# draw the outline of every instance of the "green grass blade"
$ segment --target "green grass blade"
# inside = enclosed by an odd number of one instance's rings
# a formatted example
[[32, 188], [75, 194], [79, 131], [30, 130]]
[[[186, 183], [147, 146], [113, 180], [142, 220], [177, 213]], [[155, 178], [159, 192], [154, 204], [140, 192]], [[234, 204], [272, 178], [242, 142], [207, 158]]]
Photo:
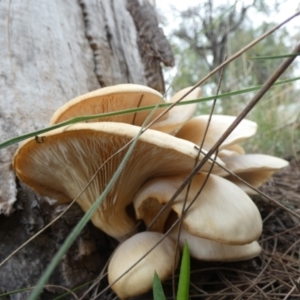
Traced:
[[155, 271], [153, 282], [153, 299], [156, 300], [166, 300], [166, 297], [165, 297], [161, 282], [156, 272]]
[[267, 56], [263, 56], [249, 57], [248, 60], [258, 60], [275, 59], [279, 59], [298, 56], [300, 55], [300, 53], [296, 54], [287, 54], [279, 55]]
[[7, 296], [8, 296], [19, 293], [25, 292], [31, 290], [31, 288], [22, 288], [24, 289], [20, 289], [16, 290], [7, 292], [0, 294], [0, 298]]
[[179, 280], [179, 284], [177, 294], [177, 300], [187, 300], [189, 299], [189, 295], [190, 275], [190, 257], [189, 248], [187, 243], [185, 243], [184, 249], [183, 251], [181, 263]]
[[[164, 104], [160, 104], [156, 106], [148, 106], [131, 109], [124, 110], [101, 114], [85, 116], [76, 117], [61, 123], [39, 130], [13, 138], [4, 142], [0, 143], [0, 149], [4, 148], [32, 137], [38, 136], [46, 132], [59, 128], [63, 126], [74, 124], [79, 122], [83, 122], [95, 119], [113, 116], [124, 114], [128, 114], [140, 112], [154, 109], [155, 107], [160, 108], [166, 108], [173, 104], [171, 103], [166, 103]], [[180, 102], [176, 105], [187, 105], [191, 104], [204, 102], [216, 99], [221, 99], [246, 93], [253, 91], [259, 90], [262, 86], [260, 85], [236, 91], [222, 94], [214, 96], [206, 97], [204, 98]], [[280, 85], [284, 84], [299, 80], [300, 77], [293, 78], [275, 82], [274, 86]]]
[[130, 157], [131, 154], [135, 147], [139, 137], [142, 133], [142, 127], [138, 134], [130, 146], [128, 150], [115, 173], [105, 189], [88, 211], [87, 211], [83, 217], [70, 234], [54, 257], [44, 273], [38, 282], [36, 287], [31, 294], [28, 300], [36, 300], [39, 296], [50, 277], [53, 272], [60, 261], [82, 230], [98, 207], [102, 202], [114, 185], [121, 173]]
[[80, 221], [75, 227], [71, 233], [67, 238], [57, 253], [54, 257], [44, 273], [38, 282], [35, 288], [28, 299], [29, 300], [36, 300], [39, 296], [43, 289], [59, 262], [68, 250], [72, 244], [78, 236], [91, 217], [110, 191], [112, 189], [128, 161], [137, 143], [139, 138], [143, 132], [144, 126], [148, 123], [150, 119], [157, 109], [159, 105], [156, 105], [147, 117], [140, 129], [138, 133], [130, 145], [129, 149], [124, 156], [116, 171], [107, 185], [105, 189], [101, 195], [97, 198], [95, 202], [91, 207], [84, 215]]

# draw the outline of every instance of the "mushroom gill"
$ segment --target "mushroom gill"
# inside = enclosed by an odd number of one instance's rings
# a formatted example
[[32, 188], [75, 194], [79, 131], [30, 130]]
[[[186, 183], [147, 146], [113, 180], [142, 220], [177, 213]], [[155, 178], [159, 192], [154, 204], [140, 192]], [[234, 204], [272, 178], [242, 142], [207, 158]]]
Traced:
[[[44, 143], [36, 143], [34, 138], [29, 139], [22, 144], [15, 155], [13, 164], [17, 175], [20, 179], [39, 193], [53, 198], [63, 203], [69, 202], [79, 195], [77, 201], [83, 210], [87, 211], [92, 204], [101, 194], [116, 171], [122, 160], [127, 149], [120, 150], [138, 134], [140, 127], [127, 124], [110, 122], [97, 122], [95, 123], [82, 123], [63, 127], [45, 134]], [[155, 130], [148, 130], [140, 136], [136, 146], [129, 160], [124, 168], [115, 185], [92, 218], [94, 225], [115, 238], [120, 239], [131, 231], [136, 223], [128, 216], [125, 209], [132, 201], [134, 195], [146, 180], [154, 177], [175, 174], [179, 171], [188, 172], [192, 170], [198, 151], [194, 148], [194, 144]], [[203, 167], [208, 170], [210, 162]]]

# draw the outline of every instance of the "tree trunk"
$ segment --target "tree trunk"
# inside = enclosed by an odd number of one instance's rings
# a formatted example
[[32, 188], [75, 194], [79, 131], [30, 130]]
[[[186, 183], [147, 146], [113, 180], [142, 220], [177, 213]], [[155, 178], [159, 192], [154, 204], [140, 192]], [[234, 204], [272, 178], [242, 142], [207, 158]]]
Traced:
[[[19, 0], [13, 1], [5, 0], [0, 2], [0, 65], [0, 132], [1, 142], [13, 137], [46, 127], [54, 111], [65, 102], [81, 94], [106, 86], [122, 83], [130, 83], [147, 84], [163, 93], [164, 87], [160, 63], [173, 65], [173, 56], [169, 46], [158, 26], [153, 7], [146, 1], [126, 0], [69, 0], [59, 1], [41, 0], [30, 3]], [[16, 179], [11, 163], [17, 145], [13, 145], [0, 150], [0, 237], [0, 261], [4, 259], [14, 250], [54, 218], [64, 208], [55, 204], [52, 199], [34, 194], [30, 189]], [[82, 215], [81, 210], [75, 206], [66, 215], [10, 259], [0, 270], [0, 292], [4, 292], [34, 286], [57, 250]], [[98, 230], [89, 224], [58, 266], [49, 283], [56, 286], [48, 286], [41, 299], [53, 299], [54, 295], [66, 292], [57, 286], [70, 288], [94, 279], [100, 272], [114, 246], [113, 242]], [[7, 299], [26, 299], [29, 294], [25, 292], [7, 296]]]

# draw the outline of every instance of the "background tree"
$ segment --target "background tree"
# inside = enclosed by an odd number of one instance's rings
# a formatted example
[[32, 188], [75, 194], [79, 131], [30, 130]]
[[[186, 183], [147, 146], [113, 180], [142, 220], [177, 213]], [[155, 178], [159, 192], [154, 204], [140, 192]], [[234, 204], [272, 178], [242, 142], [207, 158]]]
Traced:
[[[147, 1], [129, 0], [83, 0], [77, 1], [71, 0], [55, 2], [44, 0], [29, 4], [23, 1], [6, 1], [0, 2], [0, 44], [1, 48], [0, 57], [1, 66], [0, 85], [0, 130], [1, 142], [18, 135], [24, 134], [47, 126], [53, 112], [65, 102], [77, 96], [102, 87], [122, 83], [130, 83], [147, 84], [161, 92], [165, 91], [160, 62], [173, 65], [173, 55], [168, 43], [158, 26], [154, 9]], [[16, 179], [11, 163], [17, 144], [0, 150], [0, 223], [0, 261], [48, 223], [64, 208], [53, 204], [53, 200], [38, 196]], [[53, 256], [83, 213], [75, 206], [67, 214], [49, 229], [11, 258], [0, 270], [0, 293], [34, 286]], [[99, 274], [113, 247], [112, 242], [98, 230], [89, 224], [58, 266], [49, 283], [50, 284], [43, 294], [42, 299], [53, 299], [55, 294], [65, 292], [59, 286], [70, 288], [93, 279]], [[7, 296], [7, 299], [27, 299], [28, 292]]]
[[[242, 1], [236, 1], [232, 4], [220, 4], [214, 0], [209, 0], [194, 7], [191, 7], [184, 11], [174, 11], [179, 23], [171, 32], [170, 37], [173, 46], [175, 50], [177, 60], [180, 65], [178, 73], [173, 84], [177, 89], [187, 85], [180, 84], [182, 77], [186, 78], [185, 82], [191, 80], [189, 84], [193, 83], [192, 77], [185, 73], [196, 74], [200, 77], [206, 74], [214, 69], [224, 61], [225, 55], [230, 55], [234, 53], [242, 47], [276, 24], [273, 22], [254, 22], [249, 15], [249, 11], [266, 16], [270, 13], [270, 8], [265, 6], [263, 2], [254, 1], [250, 4], [246, 4]], [[286, 38], [289, 34], [285, 28], [275, 34], [270, 36], [261, 43], [249, 50], [243, 58], [230, 65], [236, 78], [246, 78], [241, 84], [249, 84], [249, 79], [245, 74], [245, 59], [253, 56], [262, 55], [272, 55], [275, 50], [284, 53], [289, 51], [291, 43], [287, 43]], [[272, 63], [264, 61], [254, 65], [254, 71], [251, 75], [251, 83], [260, 84], [265, 80]], [[224, 81], [223, 88], [226, 92], [229, 88]], [[228, 73], [227, 77], [233, 77], [230, 70]], [[214, 83], [218, 83], [218, 78], [213, 78]], [[232, 81], [228, 86], [232, 87]], [[236, 73], [238, 69], [241, 73]]]
[[[182, 12], [173, 7], [173, 26], [168, 36], [173, 47], [176, 59], [176, 72], [167, 73], [168, 83], [174, 91], [194, 84], [225, 60], [225, 55], [230, 56], [259, 36], [277, 24], [277, 13], [283, 21], [280, 13], [281, 8], [279, 1], [268, 2], [264, 1], [241, 1], [221, 2], [208, 0], [196, 6], [187, 8]], [[298, 123], [300, 107], [294, 103], [298, 93], [297, 85], [288, 84], [271, 90], [266, 97], [266, 100], [259, 104], [249, 117], [258, 123], [260, 130], [250, 145], [246, 146], [250, 152], [261, 152], [283, 156], [294, 154], [296, 149], [300, 147], [298, 140], [298, 134], [295, 129]], [[221, 88], [221, 93], [231, 92], [262, 84], [282, 61], [277, 59], [254, 60], [250, 58], [261, 56], [271, 56], [289, 53], [297, 39], [287, 28], [283, 27], [265, 39], [226, 67], [224, 71]], [[234, 97], [229, 97], [217, 103], [216, 113], [237, 115], [246, 103], [250, 101], [254, 93], [249, 93]], [[218, 73], [202, 86], [204, 96], [214, 95], [219, 77]], [[280, 79], [297, 77], [295, 63]], [[209, 113], [211, 106], [211, 102], [199, 104], [199, 113]]]

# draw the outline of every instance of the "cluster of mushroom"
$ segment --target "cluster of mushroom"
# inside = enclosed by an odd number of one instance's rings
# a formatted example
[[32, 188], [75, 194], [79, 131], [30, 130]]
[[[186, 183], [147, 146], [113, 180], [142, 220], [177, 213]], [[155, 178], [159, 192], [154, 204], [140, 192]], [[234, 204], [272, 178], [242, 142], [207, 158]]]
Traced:
[[[176, 226], [167, 237], [163, 238], [166, 231], [170, 228], [177, 217], [182, 215], [185, 200], [188, 205], [195, 201], [183, 216], [183, 226], [180, 237], [180, 249], [187, 240], [192, 256], [201, 260], [225, 261], [249, 259], [260, 254], [260, 247], [257, 242], [262, 230], [262, 222], [258, 209], [247, 194], [250, 190], [247, 185], [241, 183], [222, 169], [224, 165], [256, 188], [275, 171], [286, 166], [287, 162], [278, 158], [262, 155], [247, 155], [237, 143], [256, 133], [256, 123], [244, 120], [232, 133], [221, 146], [211, 175], [207, 178], [207, 172], [211, 167], [212, 161], [208, 161], [192, 181], [188, 192], [185, 188], [153, 225], [150, 231], [136, 233], [136, 225], [141, 219], [148, 227], [160, 210], [166, 205], [193, 168], [198, 154], [197, 146], [202, 143], [208, 116], [202, 116], [191, 119], [196, 109], [196, 103], [183, 106], [176, 106], [161, 118], [140, 136], [131, 156], [113, 188], [91, 219], [94, 225], [120, 241], [129, 235], [132, 235], [120, 245], [113, 255], [108, 268], [108, 277], [114, 291], [123, 299], [147, 292], [151, 288], [154, 270], [163, 281], [171, 274], [178, 261], [173, 259], [176, 253], [175, 244], [178, 230]], [[20, 146], [15, 155], [13, 165], [18, 177], [39, 193], [56, 199], [61, 203], [68, 203], [78, 196], [77, 201], [83, 210], [87, 211], [105, 188], [118, 167], [127, 150], [126, 146], [138, 133], [150, 111], [143, 111], [135, 113], [109, 116], [88, 122], [65, 126], [47, 133], [39, 143], [34, 139], [28, 139]], [[71, 100], [55, 112], [49, 123], [57, 124], [73, 117], [104, 113], [139, 107], [154, 105], [163, 101], [160, 93], [148, 87], [131, 84], [124, 84], [103, 88]], [[208, 151], [233, 121], [235, 117], [225, 116], [213, 116], [203, 146]], [[114, 282], [152, 248], [154, 248], [145, 258], [119, 280]], [[196, 89], [182, 101], [200, 98], [200, 89]], [[170, 102], [178, 101], [190, 88], [186, 88], [174, 95]], [[154, 118], [164, 110], [160, 108], [155, 111], [150, 120]], [[206, 182], [200, 193], [201, 186]]]

